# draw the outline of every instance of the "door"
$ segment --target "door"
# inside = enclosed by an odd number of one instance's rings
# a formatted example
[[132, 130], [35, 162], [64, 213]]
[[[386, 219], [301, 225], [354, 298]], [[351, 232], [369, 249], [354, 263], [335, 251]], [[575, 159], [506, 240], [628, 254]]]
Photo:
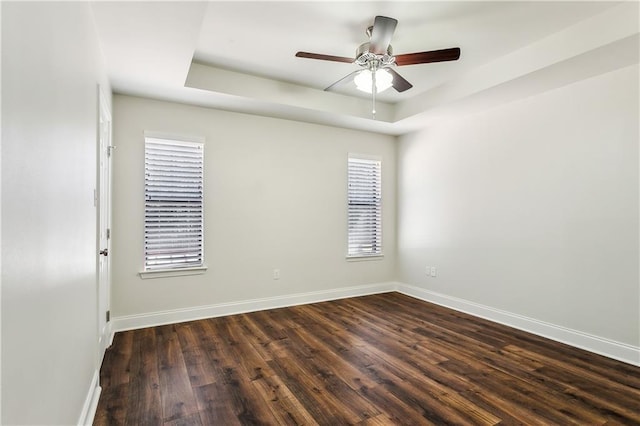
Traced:
[[98, 294], [98, 345], [100, 357], [109, 345], [110, 332], [108, 327], [110, 304], [110, 240], [111, 226], [110, 222], [111, 214], [111, 156], [113, 148], [111, 144], [111, 116], [108, 105], [101, 89], [98, 94], [100, 99], [99, 110], [99, 169], [97, 197], [98, 219]]

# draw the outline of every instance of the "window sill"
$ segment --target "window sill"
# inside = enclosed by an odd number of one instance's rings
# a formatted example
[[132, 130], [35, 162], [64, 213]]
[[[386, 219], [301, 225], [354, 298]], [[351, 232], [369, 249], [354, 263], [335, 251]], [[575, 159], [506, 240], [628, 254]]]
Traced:
[[143, 271], [139, 272], [140, 279], [150, 279], [171, 277], [195, 275], [204, 274], [207, 270], [206, 266], [199, 267], [176, 269], [155, 270], [147, 271]]
[[378, 254], [380, 255], [362, 255], [346, 256], [346, 260], [349, 262], [370, 261], [376, 261], [383, 260], [384, 256], [383, 254]]

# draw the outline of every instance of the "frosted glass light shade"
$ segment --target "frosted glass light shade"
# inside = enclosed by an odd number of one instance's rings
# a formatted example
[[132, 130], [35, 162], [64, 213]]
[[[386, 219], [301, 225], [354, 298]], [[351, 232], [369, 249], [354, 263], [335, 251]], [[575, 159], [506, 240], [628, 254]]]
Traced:
[[[372, 74], [370, 70], [364, 70], [356, 76], [354, 80], [358, 90], [368, 93], [372, 93]], [[376, 92], [379, 93], [391, 87], [393, 78], [391, 74], [387, 70], [383, 69], [376, 70]]]

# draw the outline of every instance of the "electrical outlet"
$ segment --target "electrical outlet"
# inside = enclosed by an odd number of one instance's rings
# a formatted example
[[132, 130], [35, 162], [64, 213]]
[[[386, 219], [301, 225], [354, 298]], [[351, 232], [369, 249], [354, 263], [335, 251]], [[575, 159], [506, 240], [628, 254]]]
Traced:
[[273, 279], [276, 280], [280, 279], [280, 270], [278, 269], [273, 269]]
[[432, 277], [436, 277], [437, 275], [437, 271], [435, 266], [432, 266], [430, 269], [430, 276]]

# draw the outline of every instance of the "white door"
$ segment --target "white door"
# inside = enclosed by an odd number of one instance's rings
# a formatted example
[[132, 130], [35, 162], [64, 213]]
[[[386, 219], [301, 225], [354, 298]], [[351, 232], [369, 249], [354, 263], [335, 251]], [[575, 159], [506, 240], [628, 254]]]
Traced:
[[112, 152], [111, 139], [111, 115], [107, 103], [100, 89], [100, 96], [99, 158], [98, 192], [97, 196], [98, 204], [98, 321], [98, 340], [99, 354], [103, 354], [109, 343], [108, 314], [110, 307], [110, 241], [111, 191], [111, 164], [110, 160]]

